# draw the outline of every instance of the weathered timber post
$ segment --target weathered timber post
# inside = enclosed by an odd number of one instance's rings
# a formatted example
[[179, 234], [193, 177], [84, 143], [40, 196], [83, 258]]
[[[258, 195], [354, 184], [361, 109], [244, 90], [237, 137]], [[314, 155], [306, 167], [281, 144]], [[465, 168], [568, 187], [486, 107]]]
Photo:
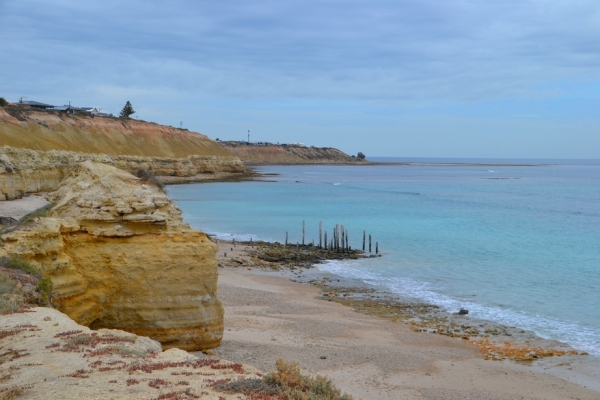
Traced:
[[341, 248], [343, 252], [345, 249], [345, 230], [344, 225], [341, 225]]
[[376, 254], [380, 253], [379, 252], [378, 246], [378, 242], [376, 242]]
[[288, 242], [288, 233], [286, 230], [285, 248], [286, 246], [287, 248]]
[[362, 251], [365, 252], [366, 240], [366, 230], [363, 230], [363, 238]]
[[345, 234], [346, 242], [346, 251], [349, 251], [349, 243], [348, 232], [347, 230]]
[[320, 221], [319, 224], [319, 247], [321, 250], [322, 246], [322, 221]]
[[372, 251], [372, 239], [370, 233], [369, 235], [369, 253], [373, 252]]
[[324, 249], [327, 250], [327, 231], [325, 231], [324, 236]]
[[305, 243], [305, 222], [303, 219], [302, 226], [302, 244], [304, 247]]

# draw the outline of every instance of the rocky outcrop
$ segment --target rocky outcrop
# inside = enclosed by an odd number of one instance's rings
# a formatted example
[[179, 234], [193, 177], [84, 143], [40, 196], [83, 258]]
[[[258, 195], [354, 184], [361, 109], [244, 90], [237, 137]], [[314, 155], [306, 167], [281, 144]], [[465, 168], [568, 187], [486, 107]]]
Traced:
[[34, 224], [24, 226], [3, 236], [5, 252], [23, 257], [30, 261], [51, 278], [54, 285], [54, 304], [77, 322], [95, 329], [104, 328], [120, 329], [157, 340], [166, 348], [176, 347], [187, 350], [208, 349], [219, 345], [223, 329], [223, 309], [216, 295], [217, 274], [216, 245], [203, 232], [192, 229], [183, 222], [181, 212], [159, 188], [113, 166], [85, 161], [77, 166], [75, 171], [64, 180], [59, 189], [47, 197], [56, 204], [47, 218], [42, 218]]
[[241, 159], [245, 164], [344, 164], [348, 163], [355, 164], [365, 163], [365, 161], [358, 160], [356, 157], [352, 157], [335, 148], [325, 148], [307, 147], [295, 145], [268, 145], [264, 146], [254, 145], [245, 145], [241, 143], [226, 142], [222, 145]]
[[126, 155], [112, 156], [105, 154], [85, 153], [59, 150], [41, 151], [4, 146], [0, 148], [0, 201], [21, 198], [25, 193], [55, 190], [63, 178], [72, 172], [82, 161], [90, 161], [111, 165], [132, 173], [140, 169], [148, 170], [158, 176], [193, 177], [204, 174], [212, 174], [221, 172], [238, 173], [244, 172], [245, 168], [237, 156], [193, 155], [181, 158], [130, 156]]
[[216, 382], [224, 382], [261, 377], [259, 371], [251, 366], [204, 356], [200, 357], [178, 349], [162, 351], [160, 344], [148, 338], [117, 330], [103, 330], [93, 331], [76, 323], [65, 315], [56, 310], [37, 307], [22, 313], [3, 316], [0, 320], [0, 345], [2, 349], [0, 356], [0, 398], [5, 399], [21, 398], [25, 399], [157, 399], [240, 399], [243, 395], [217, 392], [214, 387]]
[[74, 170], [78, 163], [88, 160], [108, 164], [130, 172], [145, 168], [160, 176], [189, 177], [219, 173], [241, 173], [246, 170], [238, 157], [205, 135], [181, 129], [136, 120], [72, 115], [56, 112], [49, 112], [0, 107], [0, 152], [0, 201], [20, 198], [23, 193], [54, 190], [62, 179]]

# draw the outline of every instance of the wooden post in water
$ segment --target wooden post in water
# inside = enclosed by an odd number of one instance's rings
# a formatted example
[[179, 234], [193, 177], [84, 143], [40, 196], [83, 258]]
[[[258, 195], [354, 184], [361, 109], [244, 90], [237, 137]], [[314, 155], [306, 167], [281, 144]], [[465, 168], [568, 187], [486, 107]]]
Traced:
[[370, 233], [369, 235], [369, 253], [373, 252], [372, 251], [372, 239]]
[[346, 251], [349, 251], [349, 243], [348, 232], [347, 230], [345, 234], [346, 241], [345, 245], [346, 244], [345, 248], [346, 246]]
[[288, 233], [286, 230], [285, 248], [286, 246], [287, 248], [288, 242]]
[[366, 240], [366, 230], [363, 230], [363, 240], [362, 251], [365, 252]]
[[325, 231], [324, 236], [324, 248], [326, 251], [328, 246], [327, 245], [328, 242], [327, 239], [327, 231]]
[[377, 241], [376, 244], [376, 254], [379, 254], [378, 243]]
[[343, 253], [345, 250], [345, 230], [344, 225], [341, 225], [341, 249]]
[[323, 248], [322, 247], [322, 221], [320, 221], [319, 224], [319, 249]]
[[305, 222], [303, 219], [302, 226], [302, 244], [304, 247], [305, 243]]

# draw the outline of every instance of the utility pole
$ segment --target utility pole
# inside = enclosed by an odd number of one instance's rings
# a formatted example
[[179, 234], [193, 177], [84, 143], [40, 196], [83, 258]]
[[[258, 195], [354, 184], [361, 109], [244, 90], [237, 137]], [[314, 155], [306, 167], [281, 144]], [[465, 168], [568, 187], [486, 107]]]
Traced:
[[248, 143], [250, 143], [250, 130], [248, 130]]

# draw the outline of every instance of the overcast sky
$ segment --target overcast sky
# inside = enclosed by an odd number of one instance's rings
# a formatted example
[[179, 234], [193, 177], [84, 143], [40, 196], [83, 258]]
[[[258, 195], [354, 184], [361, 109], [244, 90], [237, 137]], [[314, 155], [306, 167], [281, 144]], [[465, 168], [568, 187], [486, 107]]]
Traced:
[[16, 102], [20, 97], [58, 105], [97, 106], [116, 115], [128, 99], [132, 102], [139, 119], [188, 128], [214, 138], [243, 140], [250, 129], [251, 140], [337, 147], [351, 154], [361, 151], [370, 156], [538, 158], [600, 158], [600, 2], [596, 0], [389, 0], [303, 0], [209, 1], [195, 0], [147, 1], [0, 0], [0, 96]]

